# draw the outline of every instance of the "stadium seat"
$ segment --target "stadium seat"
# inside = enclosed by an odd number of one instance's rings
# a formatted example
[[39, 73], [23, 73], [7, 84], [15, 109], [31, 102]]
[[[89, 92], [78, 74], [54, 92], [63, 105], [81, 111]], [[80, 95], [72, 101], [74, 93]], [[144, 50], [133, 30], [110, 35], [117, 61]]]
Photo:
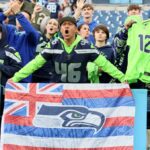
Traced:
[[[124, 22], [127, 16], [126, 11], [120, 10], [119, 11], [115, 10], [108, 10], [110, 11], [104, 10], [96, 10], [94, 13], [94, 20], [99, 24], [103, 24], [107, 26], [110, 32], [110, 39], [108, 41], [110, 44], [112, 41], [113, 37], [115, 34], [117, 30], [120, 25], [124, 24]], [[148, 19], [148, 11], [144, 11], [142, 12], [143, 18], [144, 20]]]

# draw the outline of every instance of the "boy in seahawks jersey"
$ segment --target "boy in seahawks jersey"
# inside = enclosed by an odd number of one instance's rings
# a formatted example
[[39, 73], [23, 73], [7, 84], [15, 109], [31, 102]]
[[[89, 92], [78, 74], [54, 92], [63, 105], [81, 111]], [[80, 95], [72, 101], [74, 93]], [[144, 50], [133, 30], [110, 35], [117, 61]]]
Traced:
[[[108, 60], [113, 64], [114, 64], [115, 58], [115, 51], [112, 46], [111, 46], [107, 44], [107, 40], [109, 39], [109, 31], [108, 29], [105, 25], [101, 24], [102, 25], [98, 25], [95, 29], [94, 27], [93, 34], [95, 41], [95, 47], [97, 48], [101, 55], [105, 56], [107, 60]], [[109, 83], [113, 82], [112, 79], [112, 77], [107, 74], [102, 72], [100, 75], [100, 82], [103, 83]]]
[[[134, 23], [135, 23], [140, 19], [136, 20], [136, 19], [141, 17], [141, 7], [137, 5], [133, 4], [131, 6], [130, 4], [127, 10], [127, 13], [128, 17], [125, 22], [125, 24], [120, 28], [115, 36], [113, 41], [113, 45], [117, 53], [117, 57], [116, 59], [115, 66], [124, 73], [126, 73], [127, 69], [127, 65], [133, 65], [128, 63], [128, 54], [130, 50], [129, 44], [128, 46], [127, 44], [127, 40], [129, 36], [128, 37], [128, 32]], [[145, 88], [145, 84], [142, 82], [138, 80], [137, 83], [134, 83], [130, 84], [131, 88]], [[135, 41], [134, 44], [135, 45], [136, 45]]]
[[46, 48], [42, 51], [40, 55], [39, 55], [27, 65], [23, 68], [17, 73], [15, 75], [12, 79], [15, 82], [17, 82], [28, 76], [34, 72], [36, 70], [44, 65], [48, 60], [52, 60], [54, 68], [55, 72], [54, 70], [53, 78], [52, 82], [75, 83], [88, 83], [89, 81], [88, 79], [86, 67], [88, 62], [93, 62], [100, 68], [105, 72], [109, 73], [112, 76], [116, 78], [123, 83], [124, 79], [124, 74], [121, 72], [103, 56], [99, 54], [98, 50], [97, 50], [90, 45], [88, 43], [86, 40], [81, 39], [81, 37], [76, 34], [77, 32], [76, 20], [72, 17], [65, 17], [60, 20], [60, 31], [62, 35], [63, 38], [59, 38], [55, 40], [50, 43], [50, 48]]
[[130, 48], [128, 56], [128, 65], [126, 73], [126, 79], [127, 79], [129, 83], [133, 83], [137, 81], [139, 79], [141, 82], [150, 84], [150, 20], [145, 21], [144, 22], [140, 16], [130, 16], [130, 17], [126, 19], [132, 20], [131, 19], [136, 21], [136, 24], [133, 25], [132, 28], [129, 29], [128, 34], [127, 44], [129, 47]]
[[145, 88], [145, 83], [150, 83], [149, 66], [149, 50], [147, 51], [149, 44], [149, 21], [143, 22], [143, 20], [140, 14], [141, 14], [141, 8], [137, 5], [130, 5], [128, 8], [128, 16], [125, 22], [125, 24], [119, 31], [115, 36], [114, 41], [114, 45], [117, 52], [117, 67], [119, 67], [125, 74], [126, 72], [126, 80], [130, 83], [136, 83], [131, 85], [132, 88]]
[[[125, 73], [127, 68], [128, 54], [129, 50], [129, 46], [127, 46], [128, 30], [133, 24], [135, 22], [133, 20], [127, 21], [126, 20], [125, 24], [120, 27], [119, 28], [115, 36], [114, 37], [113, 41], [113, 45], [116, 51], [117, 55], [116, 61], [115, 63], [115, 67], [116, 65], [118, 69], [119, 69], [124, 73]], [[141, 7], [137, 5], [133, 4], [131, 6], [130, 4], [127, 10], [127, 14], [128, 16], [132, 16], [135, 15], [140, 16], [141, 12]]]

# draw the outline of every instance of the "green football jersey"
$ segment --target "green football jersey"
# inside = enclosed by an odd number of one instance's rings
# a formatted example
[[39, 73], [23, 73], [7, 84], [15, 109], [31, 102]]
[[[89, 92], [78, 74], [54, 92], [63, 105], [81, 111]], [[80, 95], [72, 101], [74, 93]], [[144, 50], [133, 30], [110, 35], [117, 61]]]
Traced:
[[[136, 80], [139, 79], [143, 82], [148, 83], [150, 83], [150, 20], [144, 21], [140, 20], [141, 16], [137, 16], [133, 19], [136, 21], [136, 23], [132, 25], [132, 26], [128, 31], [128, 37], [127, 44], [129, 47], [130, 48], [128, 56], [128, 64], [126, 74], [126, 78], [130, 84], [131, 83], [138, 81]], [[137, 18], [137, 21], [136, 20]]]

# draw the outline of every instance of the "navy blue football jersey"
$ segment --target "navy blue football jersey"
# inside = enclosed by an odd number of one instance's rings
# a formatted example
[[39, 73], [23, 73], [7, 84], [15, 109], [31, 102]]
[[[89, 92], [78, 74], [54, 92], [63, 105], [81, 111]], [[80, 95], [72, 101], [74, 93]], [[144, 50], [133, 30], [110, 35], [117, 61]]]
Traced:
[[[51, 59], [55, 68], [55, 73], [54, 73], [52, 81], [54, 82], [75, 83], [87, 83], [89, 82], [88, 79], [86, 67], [87, 66], [87, 62], [91, 62], [95, 60], [99, 55], [99, 53], [97, 49], [91, 47], [91, 45], [89, 45], [89, 42], [83, 39], [81, 39], [78, 35], [76, 41], [76, 43], [71, 52], [69, 53], [67, 52], [61, 38], [55, 40], [51, 42], [51, 48], [44, 49], [41, 54], [47, 61]], [[78, 43], [77, 41], [78, 39]]]
[[46, 4], [46, 8], [50, 11], [50, 15], [52, 19], [53, 18], [57, 19], [58, 18], [58, 14], [60, 10], [61, 9], [59, 4], [56, 2], [49, 2]]

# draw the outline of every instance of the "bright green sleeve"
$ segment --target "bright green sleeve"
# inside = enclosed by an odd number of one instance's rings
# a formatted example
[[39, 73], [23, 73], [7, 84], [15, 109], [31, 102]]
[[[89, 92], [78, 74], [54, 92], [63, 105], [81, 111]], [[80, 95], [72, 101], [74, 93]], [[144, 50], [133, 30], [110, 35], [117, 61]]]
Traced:
[[96, 64], [92, 62], [88, 62], [87, 64], [88, 78], [91, 82], [92, 83], [99, 83], [99, 76], [98, 69], [99, 69], [97, 65]]
[[34, 58], [36, 59], [34, 59], [21, 69], [16, 73], [15, 74], [12, 78], [12, 79], [14, 82], [18, 82], [23, 79], [27, 77], [33, 73], [35, 71], [42, 67], [46, 62], [46, 60], [40, 55], [39, 55]]
[[103, 71], [107, 73], [114, 78], [118, 79], [120, 82], [124, 82], [125, 80], [125, 75], [119, 70], [109, 61], [103, 56], [101, 55], [99, 55], [94, 62], [95, 63], [97, 64], [95, 65], [99, 65], [97, 66], [103, 70]]
[[132, 16], [128, 16], [125, 21], [125, 24], [132, 20], [136, 22], [137, 23], [142, 23], [143, 22], [143, 18], [139, 15], [130, 15]]

